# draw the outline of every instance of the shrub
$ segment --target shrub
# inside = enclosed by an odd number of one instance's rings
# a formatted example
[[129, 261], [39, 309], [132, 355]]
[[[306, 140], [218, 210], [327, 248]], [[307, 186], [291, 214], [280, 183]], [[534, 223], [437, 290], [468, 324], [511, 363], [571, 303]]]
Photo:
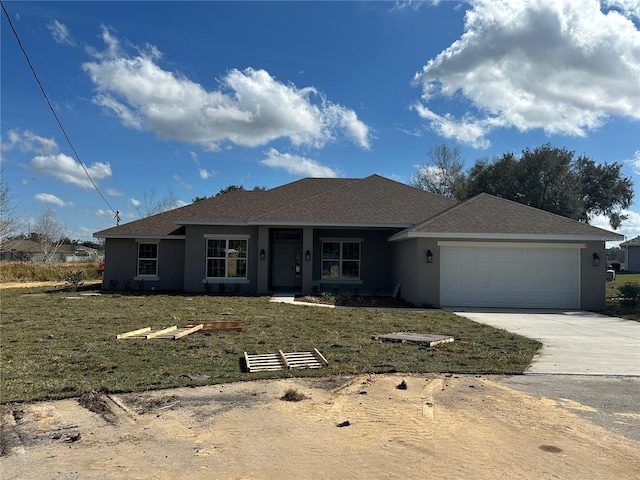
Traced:
[[640, 295], [640, 284], [636, 283], [626, 283], [618, 287], [618, 291], [620, 295], [624, 299], [625, 303], [635, 306], [638, 302], [638, 298]]
[[66, 286], [72, 291], [76, 291], [83, 283], [83, 270], [73, 270], [64, 274], [63, 277], [66, 282]]

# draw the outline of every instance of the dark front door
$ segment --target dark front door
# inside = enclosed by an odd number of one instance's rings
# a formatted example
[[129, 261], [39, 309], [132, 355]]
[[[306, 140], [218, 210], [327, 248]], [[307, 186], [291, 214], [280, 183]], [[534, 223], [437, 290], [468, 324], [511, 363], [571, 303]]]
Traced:
[[299, 231], [275, 231], [272, 240], [272, 251], [271, 280], [272, 288], [277, 289], [292, 288], [300, 288], [302, 283], [301, 280], [302, 256], [302, 233]]

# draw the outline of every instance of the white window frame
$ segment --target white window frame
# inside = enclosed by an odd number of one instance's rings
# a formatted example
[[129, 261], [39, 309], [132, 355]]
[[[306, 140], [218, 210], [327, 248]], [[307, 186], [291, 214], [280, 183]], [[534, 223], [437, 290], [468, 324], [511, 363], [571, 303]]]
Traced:
[[[136, 275], [134, 278], [135, 281], [142, 280], [159, 280], [159, 274], [158, 276], [159, 268], [159, 241], [154, 241], [146, 240], [140, 239], [142, 240], [136, 240], [137, 255], [136, 268]], [[155, 260], [155, 274], [140, 274], [140, 250], [142, 245], [150, 245], [156, 245], [156, 255], [154, 258], [148, 257], [143, 258], [143, 260]]]
[[[249, 273], [249, 241], [251, 237], [250, 235], [227, 234], [204, 234], [205, 242], [205, 254], [204, 277], [201, 283], [225, 283], [234, 284], [249, 283], [248, 275]], [[229, 277], [229, 258], [228, 254], [229, 246], [229, 241], [241, 240], [246, 242], [246, 255], [243, 259], [246, 263], [246, 272], [244, 277]], [[208, 257], [208, 242], [211, 240], [223, 240], [226, 242], [225, 247], [226, 256], [224, 257], [225, 261], [225, 277], [213, 277], [207, 276], [208, 272], [208, 263], [210, 259], [219, 258], [224, 258], [222, 257]]]
[[[348, 283], [361, 284], [362, 266], [362, 248], [363, 238], [320, 238], [321, 244], [321, 283]], [[335, 277], [330, 276], [326, 276], [322, 273], [324, 269], [323, 266], [325, 259], [323, 255], [324, 251], [324, 243], [339, 243], [340, 245], [338, 264], [339, 276]], [[358, 278], [342, 276], [343, 268], [343, 262], [354, 262], [354, 261], [358, 263]], [[359, 255], [357, 260], [343, 258], [343, 248], [344, 244], [358, 244], [359, 248], [358, 251]], [[327, 259], [327, 261], [336, 261], [336, 259]]]

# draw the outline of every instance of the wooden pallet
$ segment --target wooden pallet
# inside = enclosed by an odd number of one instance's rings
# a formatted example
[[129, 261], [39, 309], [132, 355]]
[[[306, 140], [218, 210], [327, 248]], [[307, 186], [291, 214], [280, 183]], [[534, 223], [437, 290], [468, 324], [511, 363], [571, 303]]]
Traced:
[[275, 354], [250, 355], [244, 351], [245, 364], [248, 372], [267, 371], [281, 370], [297, 368], [303, 368], [316, 369], [328, 366], [328, 362], [318, 350], [314, 348], [313, 352], [300, 352], [286, 353], [280, 350]]
[[207, 331], [241, 331], [243, 328], [243, 322], [239, 321], [210, 321], [198, 322], [192, 321], [194, 322], [190, 322], [185, 326], [189, 327], [193, 327], [199, 325], [203, 326], [202, 330]]
[[405, 332], [398, 332], [394, 333], [373, 336], [372, 338], [377, 340], [386, 341], [398, 342], [402, 343], [407, 342], [417, 343], [422, 345], [433, 346], [440, 344], [453, 342], [454, 338], [450, 336], [436, 335], [428, 335]]
[[173, 326], [158, 330], [153, 331], [151, 327], [147, 327], [117, 335], [116, 339], [171, 339], [176, 340], [190, 334], [202, 329], [203, 325], [199, 324], [191, 327], [183, 328], [178, 328], [177, 326]]

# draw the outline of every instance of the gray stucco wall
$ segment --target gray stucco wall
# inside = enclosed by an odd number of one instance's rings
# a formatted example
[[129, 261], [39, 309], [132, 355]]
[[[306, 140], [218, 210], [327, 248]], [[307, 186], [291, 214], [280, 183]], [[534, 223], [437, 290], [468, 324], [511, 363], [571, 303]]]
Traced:
[[626, 256], [625, 269], [630, 272], [640, 272], [640, 246], [630, 246], [626, 248]]
[[[247, 274], [248, 282], [237, 283], [230, 279], [224, 282], [227, 291], [237, 291], [243, 293], [257, 293], [257, 265], [259, 253], [258, 247], [259, 243], [258, 227], [226, 226], [186, 226], [186, 233], [184, 263], [184, 290], [188, 292], [207, 292], [203, 280], [206, 275], [206, 240], [205, 235], [209, 234], [232, 235], [249, 235], [248, 244]], [[209, 288], [212, 293], [218, 293], [218, 283], [210, 283]]]
[[[436, 240], [421, 238], [392, 243], [393, 281], [401, 285], [401, 297], [419, 306], [439, 306], [439, 271], [440, 267], [439, 260], [439, 254]], [[426, 251], [430, 249], [433, 254], [433, 263], [426, 263]]]
[[[356, 287], [359, 294], [375, 294], [386, 295], [391, 294], [395, 285], [392, 277], [391, 246], [387, 239], [398, 230], [369, 230], [347, 229], [315, 229], [313, 233], [313, 283], [320, 283], [321, 291], [330, 291], [333, 285], [339, 286], [343, 292], [352, 293]], [[322, 247], [321, 238], [361, 238], [361, 261], [360, 282], [355, 283], [327, 280], [322, 281]]]
[[[604, 242], [587, 242], [586, 248], [581, 250], [580, 256], [581, 268], [581, 309], [593, 311], [604, 310], [606, 301], [606, 252]], [[593, 266], [593, 253], [597, 253], [600, 259], [600, 265], [597, 267]]]
[[[142, 285], [143, 290], [150, 290], [154, 288], [160, 290], [181, 290], [183, 286], [184, 241], [182, 239], [176, 240], [160, 240], [158, 246], [158, 280], [145, 280], [139, 284], [135, 279], [137, 272], [138, 251], [137, 242], [133, 239], [105, 239], [105, 268], [103, 276], [103, 288], [109, 290], [113, 289], [120, 290], [127, 288], [138, 291]], [[147, 240], [152, 243], [157, 240]]]

